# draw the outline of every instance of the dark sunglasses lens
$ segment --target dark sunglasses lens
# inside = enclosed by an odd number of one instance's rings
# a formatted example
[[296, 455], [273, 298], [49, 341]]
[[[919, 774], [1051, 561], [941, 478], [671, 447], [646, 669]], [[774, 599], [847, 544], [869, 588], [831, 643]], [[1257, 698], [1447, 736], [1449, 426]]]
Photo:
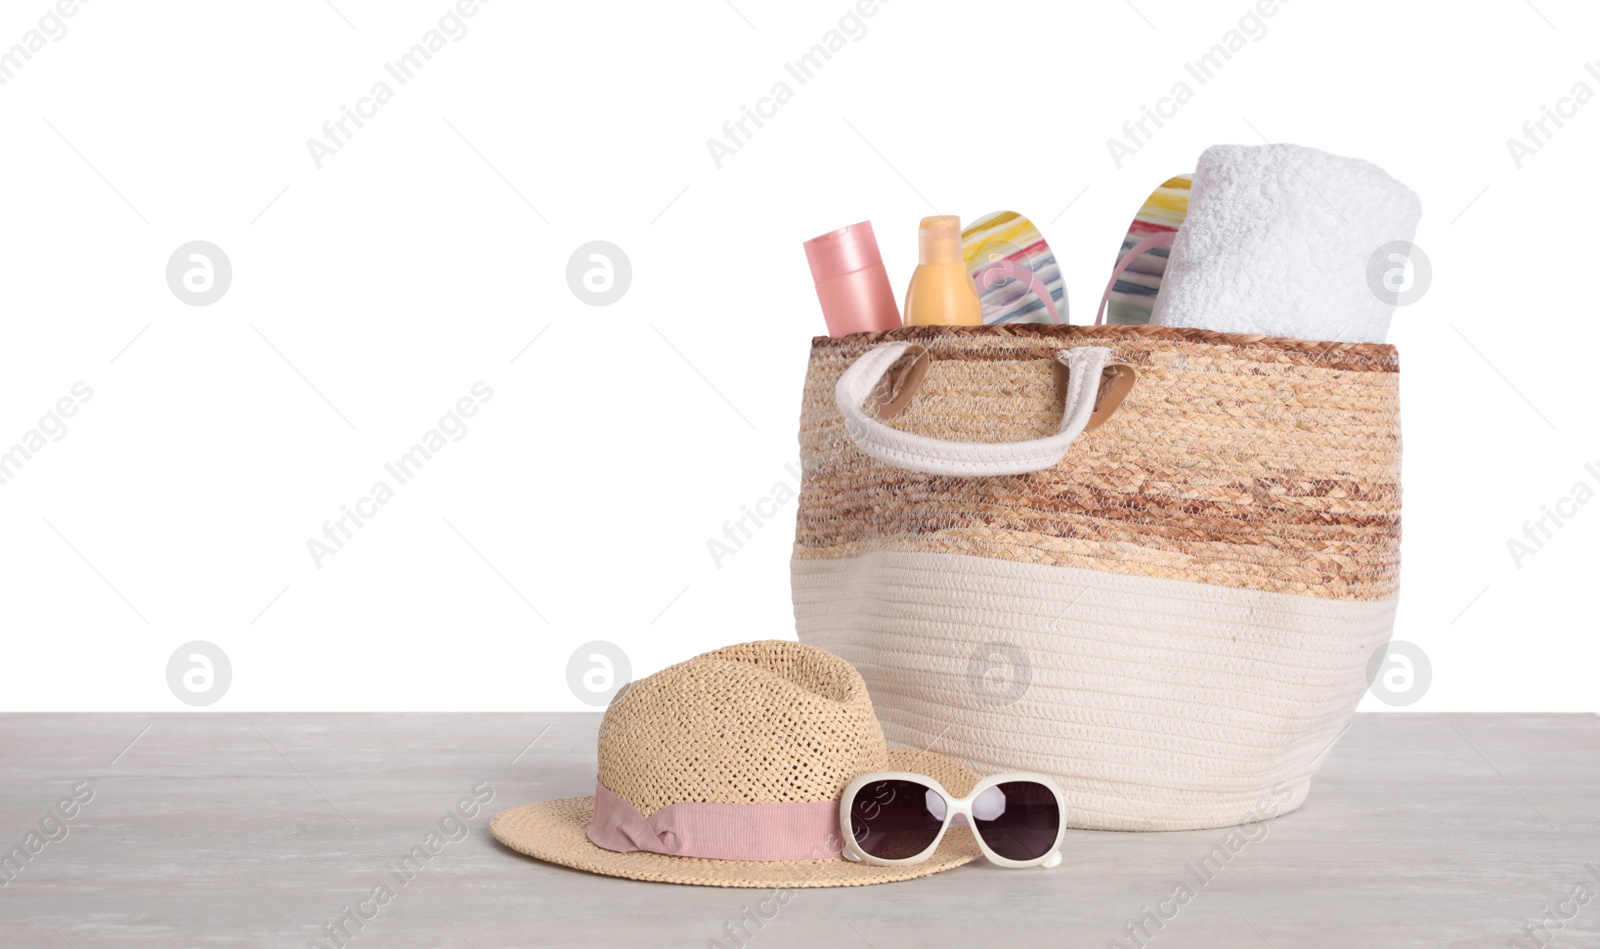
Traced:
[[1047, 786], [1033, 781], [1016, 781], [998, 784], [982, 792], [974, 802], [973, 815], [977, 831], [989, 848], [1002, 857], [1020, 861], [1033, 860], [1050, 853], [1060, 829], [1062, 816], [1056, 797]]
[[866, 854], [882, 859], [905, 859], [924, 853], [937, 837], [944, 823], [945, 809], [943, 798], [930, 788], [917, 782], [897, 779], [871, 782], [858, 790], [850, 804], [851, 831], [857, 844]]

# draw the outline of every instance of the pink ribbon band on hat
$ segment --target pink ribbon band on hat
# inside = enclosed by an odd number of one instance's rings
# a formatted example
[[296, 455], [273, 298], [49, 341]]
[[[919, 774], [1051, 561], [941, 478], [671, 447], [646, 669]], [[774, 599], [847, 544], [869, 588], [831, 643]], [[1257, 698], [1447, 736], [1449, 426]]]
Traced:
[[757, 804], [734, 804], [703, 802], [685, 802], [669, 805], [646, 816], [597, 781], [593, 817], [586, 837], [597, 846], [616, 852], [644, 851], [679, 856], [742, 861], [784, 861], [839, 857], [842, 847], [837, 835], [839, 806], [837, 801]]

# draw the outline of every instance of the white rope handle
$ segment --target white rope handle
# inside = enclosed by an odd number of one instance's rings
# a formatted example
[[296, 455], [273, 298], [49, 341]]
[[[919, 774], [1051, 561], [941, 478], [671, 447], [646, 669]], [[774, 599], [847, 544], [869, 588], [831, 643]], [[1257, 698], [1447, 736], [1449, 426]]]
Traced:
[[1016, 475], [1046, 470], [1061, 462], [1073, 440], [1085, 429], [1098, 397], [1102, 373], [1112, 359], [1111, 349], [1101, 347], [1080, 347], [1058, 351], [1056, 356], [1070, 371], [1060, 432], [1045, 438], [1019, 442], [993, 443], [948, 441], [896, 430], [868, 416], [860, 406], [911, 342], [887, 343], [866, 352], [847, 368], [836, 385], [836, 401], [848, 435], [863, 452], [886, 463], [909, 470], [932, 474], [966, 477]]

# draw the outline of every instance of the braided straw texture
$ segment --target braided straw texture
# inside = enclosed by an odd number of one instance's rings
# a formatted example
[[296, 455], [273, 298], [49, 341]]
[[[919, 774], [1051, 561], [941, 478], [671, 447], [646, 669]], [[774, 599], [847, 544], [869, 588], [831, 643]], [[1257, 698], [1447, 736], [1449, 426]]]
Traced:
[[[1069, 327], [1024, 324], [968, 328], [924, 327], [814, 341], [801, 418], [803, 478], [792, 574], [799, 639], [836, 652], [861, 670], [890, 742], [919, 746], [937, 738], [940, 750], [978, 771], [1035, 770], [1055, 775], [1066, 793], [1070, 825], [1106, 830], [1176, 830], [1226, 826], [1288, 812], [1305, 801], [1311, 779], [1366, 688], [1368, 659], [1391, 635], [1397, 594], [1400, 498], [1396, 354], [1388, 345], [1308, 342], [1151, 326]], [[1058, 349], [1102, 345], [1139, 372], [1133, 391], [1103, 426], [1079, 436], [1058, 466], [1035, 474], [982, 478], [934, 476], [899, 469], [866, 456], [849, 440], [834, 400], [834, 384], [846, 367], [874, 345], [903, 338], [924, 344], [935, 358], [911, 405], [887, 424], [939, 439], [1000, 442], [1039, 438], [1058, 429], [1062, 412], [1051, 368]]]
[[[799, 504], [795, 559], [839, 559], [879, 550], [944, 552], [1339, 599], [1382, 600], [1396, 594], [1399, 576], [1400, 450], [1397, 353], [1387, 345], [1314, 342], [1153, 326], [1082, 327], [1021, 324], [979, 327], [921, 327], [814, 340], [803, 400], [800, 439], [805, 480]], [[900, 470], [863, 454], [849, 439], [834, 400], [834, 387], [845, 368], [871, 347], [896, 339], [923, 343], [935, 358], [916, 397], [890, 426], [947, 440], [1002, 442], [1046, 437], [1059, 428], [1061, 411], [1051, 367], [1057, 350], [1083, 345], [1105, 346], [1140, 374], [1132, 392], [1106, 424], [1079, 437], [1060, 465], [1037, 474], [995, 478], [955, 478]]]
[[599, 732], [599, 781], [646, 816], [670, 804], [685, 802], [749, 804], [837, 801], [847, 783], [862, 773], [887, 769], [886, 745], [864, 682], [851, 665], [820, 649], [786, 641], [760, 641], [720, 649], [670, 667], [631, 685], [609, 705]]
[[[846, 661], [817, 647], [782, 641], [759, 641], [717, 650], [668, 668], [628, 686], [610, 705], [601, 726], [598, 751], [600, 781], [645, 814], [678, 802], [761, 803], [838, 801], [846, 784], [863, 773], [892, 769], [930, 775], [958, 796], [972, 789], [979, 775], [931, 750], [887, 749], [862, 678]], [[922, 877], [968, 863], [981, 854], [967, 827], [953, 827], [928, 862], [902, 867], [877, 867], [843, 860], [837, 835], [817, 847], [817, 859], [789, 861], [740, 861], [694, 858], [648, 852], [615, 852], [596, 846], [585, 836], [593, 815], [593, 796], [527, 803], [498, 813], [491, 821], [491, 834], [507, 847], [537, 859], [595, 873], [639, 880], [710, 886], [788, 888], [868, 885]]]

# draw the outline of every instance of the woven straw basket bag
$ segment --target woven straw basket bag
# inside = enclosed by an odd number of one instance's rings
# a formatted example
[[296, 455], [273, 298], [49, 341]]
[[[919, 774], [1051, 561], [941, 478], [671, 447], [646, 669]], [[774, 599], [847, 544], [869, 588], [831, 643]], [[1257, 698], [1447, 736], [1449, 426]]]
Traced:
[[1391, 635], [1398, 591], [1400, 488], [1397, 355], [1391, 345], [1301, 341], [1166, 327], [1017, 325], [918, 327], [813, 340], [799, 432], [804, 472], [791, 577], [799, 638], [842, 656], [860, 669], [890, 743], [938, 750], [978, 771], [1031, 770], [1055, 775], [1066, 792], [1072, 826], [1116, 830], [1172, 830], [1227, 826], [1295, 809], [1368, 684], [1368, 659]]

